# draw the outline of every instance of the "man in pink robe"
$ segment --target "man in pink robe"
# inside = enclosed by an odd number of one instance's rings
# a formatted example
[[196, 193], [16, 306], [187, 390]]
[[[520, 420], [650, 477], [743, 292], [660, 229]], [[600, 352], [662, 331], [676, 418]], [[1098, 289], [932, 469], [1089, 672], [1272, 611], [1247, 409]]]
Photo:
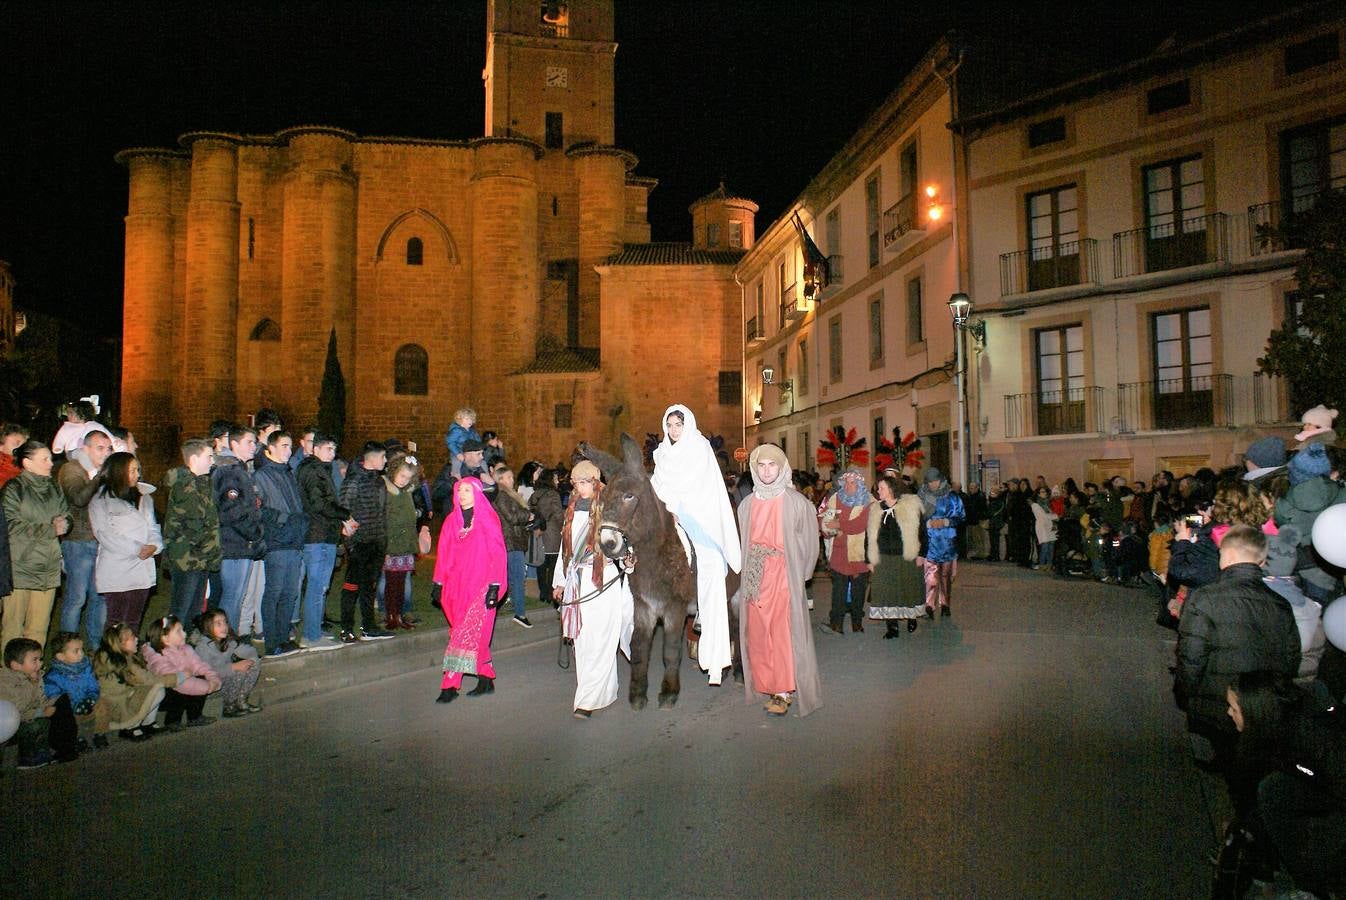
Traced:
[[738, 510], [743, 556], [743, 578], [735, 602], [738, 606], [746, 695], [749, 703], [767, 694], [765, 709], [771, 715], [785, 715], [793, 705], [801, 717], [821, 706], [821, 690], [804, 583], [812, 572], [816, 558], [818, 527], [814, 506], [793, 488], [791, 471], [783, 450], [767, 443], [754, 449], [749, 463], [755, 479], [754, 492], [743, 500]]

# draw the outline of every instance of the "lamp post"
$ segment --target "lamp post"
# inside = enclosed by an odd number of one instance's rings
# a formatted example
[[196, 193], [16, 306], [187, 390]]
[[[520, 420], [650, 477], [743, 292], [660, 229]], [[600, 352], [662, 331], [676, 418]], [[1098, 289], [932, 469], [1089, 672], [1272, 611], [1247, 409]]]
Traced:
[[948, 305], [955, 330], [956, 357], [957, 429], [959, 443], [957, 473], [959, 484], [966, 489], [970, 465], [971, 452], [966, 412], [967, 398], [964, 345], [964, 332], [971, 332], [979, 344], [985, 341], [985, 321], [969, 321], [975, 304], [965, 292], [956, 292], [949, 297]]

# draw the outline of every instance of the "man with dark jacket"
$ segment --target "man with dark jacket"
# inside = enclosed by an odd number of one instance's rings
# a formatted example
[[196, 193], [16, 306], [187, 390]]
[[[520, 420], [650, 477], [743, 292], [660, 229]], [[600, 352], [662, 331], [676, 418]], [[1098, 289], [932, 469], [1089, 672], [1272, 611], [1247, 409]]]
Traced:
[[185, 627], [202, 611], [208, 582], [212, 573], [218, 573], [222, 562], [219, 517], [211, 484], [210, 471], [215, 457], [211, 443], [204, 439], [189, 439], [182, 446], [184, 466], [171, 469], [165, 479], [167, 506], [162, 530], [165, 541], [164, 559], [172, 580], [171, 614], [178, 617]]
[[1000, 562], [1002, 558], [1001, 553], [1001, 532], [1006, 523], [1007, 513], [1007, 483], [1001, 482], [996, 487], [987, 500], [985, 512], [987, 527], [987, 536], [989, 548], [987, 560], [993, 562]]
[[302, 611], [303, 625], [302, 641], [306, 650], [335, 645], [336, 641], [323, 635], [321, 629], [324, 616], [326, 597], [335, 563], [337, 546], [343, 535], [354, 533], [354, 523], [346, 509], [339, 505], [333, 471], [336, 448], [335, 440], [324, 434], [314, 434], [311, 453], [300, 463], [297, 475], [301, 496], [308, 519], [308, 529], [303, 550], [305, 586]]
[[1209, 739], [1215, 751], [1215, 761], [1231, 784], [1231, 797], [1247, 796], [1235, 784], [1234, 760], [1238, 736], [1228, 715], [1227, 689], [1240, 673], [1259, 671], [1279, 672], [1292, 679], [1298, 672], [1302, 647], [1290, 603], [1265, 584], [1261, 567], [1267, 556], [1267, 536], [1252, 526], [1236, 525], [1226, 533], [1219, 550], [1220, 575], [1214, 582], [1193, 592], [1184, 605], [1178, 627], [1177, 662], [1174, 690], [1179, 707], [1187, 713], [1188, 729]]
[[387, 489], [381, 474], [386, 462], [386, 447], [381, 443], [370, 441], [363, 446], [361, 457], [350, 469], [340, 488], [338, 502], [349, 511], [356, 524], [348, 545], [348, 553], [341, 605], [341, 639], [343, 643], [353, 643], [359, 640], [354, 631], [354, 616], [357, 599], [360, 607], [363, 639], [381, 639], [393, 637], [392, 633], [378, 627], [374, 611], [374, 599], [385, 556], [387, 524], [386, 515]]
[[262, 521], [267, 550], [264, 559], [266, 583], [262, 601], [262, 614], [267, 655], [277, 657], [297, 652], [302, 648], [289, 637], [302, 577], [302, 551], [308, 532], [308, 523], [296, 477], [288, 463], [293, 448], [291, 436], [281, 428], [268, 435], [266, 450], [257, 461], [255, 479], [262, 498]]
[[90, 525], [88, 507], [102, 481], [100, 470], [112, 452], [112, 440], [105, 431], [93, 430], [86, 434], [80, 447], [69, 452], [67, 461], [57, 470], [56, 479], [67, 501], [72, 523], [70, 530], [61, 540], [61, 549], [66, 576], [66, 582], [60, 613], [60, 630], [78, 633], [82, 614], [84, 619], [86, 647], [96, 647], [101, 640], [107, 614], [105, 601], [95, 588], [94, 570], [99, 546]]
[[[228, 449], [218, 454], [211, 478], [220, 524], [220, 540], [222, 553], [220, 605], [235, 632], [242, 632], [241, 625], [246, 625], [250, 632], [243, 635], [243, 640], [251, 640], [254, 615], [253, 605], [261, 598], [255, 583], [264, 578], [263, 559], [266, 551], [261, 510], [261, 497], [249, 465], [256, 451], [257, 435], [253, 428], [237, 425], [228, 434]], [[249, 599], [246, 623], [243, 619], [245, 593]]]
[[966, 559], [986, 559], [989, 554], [985, 521], [987, 514], [987, 499], [978, 482], [973, 481], [968, 486], [964, 496], [965, 518], [964, 524], [967, 548]]

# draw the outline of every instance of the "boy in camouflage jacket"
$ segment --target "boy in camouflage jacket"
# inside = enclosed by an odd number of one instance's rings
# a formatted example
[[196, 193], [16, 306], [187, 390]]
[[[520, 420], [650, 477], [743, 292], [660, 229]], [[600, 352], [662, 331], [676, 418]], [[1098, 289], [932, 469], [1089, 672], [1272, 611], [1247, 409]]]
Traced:
[[182, 450], [185, 465], [171, 470], [164, 480], [169, 499], [162, 530], [166, 545], [164, 556], [171, 575], [173, 589], [171, 612], [185, 623], [190, 623], [201, 610], [208, 580], [221, 569], [222, 559], [219, 516], [213, 492], [210, 473], [214, 454], [209, 441], [194, 438], [184, 443]]

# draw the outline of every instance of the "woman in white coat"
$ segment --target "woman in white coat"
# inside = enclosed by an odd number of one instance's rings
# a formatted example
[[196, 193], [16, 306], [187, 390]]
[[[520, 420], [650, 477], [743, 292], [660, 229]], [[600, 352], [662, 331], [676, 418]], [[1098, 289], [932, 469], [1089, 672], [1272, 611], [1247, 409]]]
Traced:
[[598, 528], [592, 514], [601, 501], [602, 486], [598, 467], [586, 460], [576, 464], [571, 473], [572, 492], [562, 531], [560, 561], [553, 575], [553, 598], [561, 602], [562, 634], [574, 642], [577, 685], [573, 706], [574, 717], [587, 720], [594, 711], [611, 705], [618, 696], [617, 650], [629, 657], [634, 622], [633, 601], [628, 580], [621, 577], [617, 566], [607, 561], [597, 545]]
[[696, 660], [714, 687], [721, 683], [724, 669], [733, 663], [726, 590], [727, 571], [740, 572], [741, 552], [737, 522], [724, 485], [723, 476], [709, 441], [699, 432], [694, 414], [686, 407], [677, 403], [666, 410], [663, 419], [664, 438], [653, 454], [655, 466], [650, 482], [656, 494], [675, 517], [691, 541], [696, 551], [698, 620], [701, 628]]
[[95, 589], [106, 599], [108, 624], [125, 623], [139, 633], [149, 595], [157, 580], [154, 556], [163, 550], [163, 537], [155, 517], [152, 494], [155, 486], [140, 482], [140, 464], [131, 453], [119, 452], [111, 455], [104, 464], [102, 485], [88, 506], [91, 527], [98, 544], [94, 573]]

